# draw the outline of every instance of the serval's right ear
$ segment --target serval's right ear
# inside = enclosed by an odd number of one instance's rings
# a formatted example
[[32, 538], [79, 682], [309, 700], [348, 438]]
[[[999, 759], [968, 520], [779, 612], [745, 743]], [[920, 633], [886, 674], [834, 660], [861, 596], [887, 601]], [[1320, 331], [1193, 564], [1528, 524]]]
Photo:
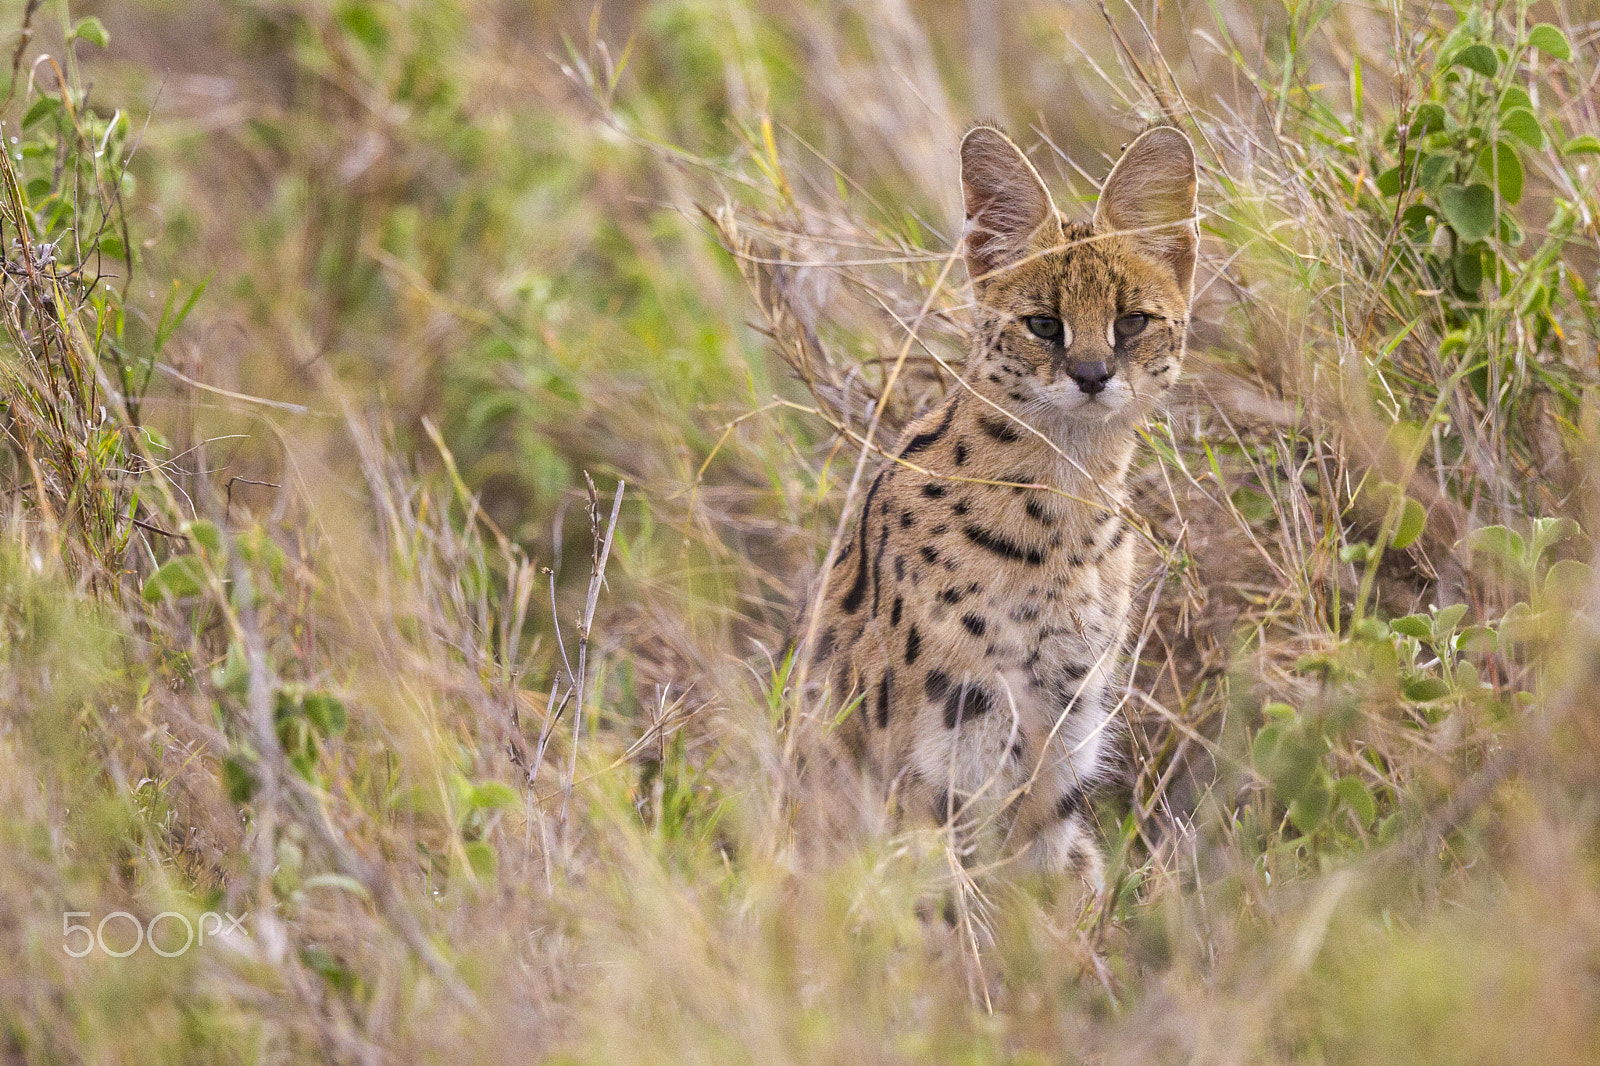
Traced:
[[970, 276], [979, 283], [1034, 251], [1061, 239], [1059, 218], [1043, 180], [1019, 148], [1000, 130], [980, 124], [967, 132], [961, 144], [961, 173], [965, 211], [964, 241]]

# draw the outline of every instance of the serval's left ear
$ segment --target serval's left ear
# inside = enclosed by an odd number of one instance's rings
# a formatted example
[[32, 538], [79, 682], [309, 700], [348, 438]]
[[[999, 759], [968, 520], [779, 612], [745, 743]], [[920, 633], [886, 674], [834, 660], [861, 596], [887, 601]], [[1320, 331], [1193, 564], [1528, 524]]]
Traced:
[[1198, 242], [1197, 225], [1197, 176], [1194, 150], [1188, 137], [1175, 127], [1166, 126], [1149, 129], [1128, 146], [1103, 185], [1094, 216], [1094, 227], [1097, 233], [1122, 232], [1140, 252], [1170, 268], [1186, 300], [1191, 297]]

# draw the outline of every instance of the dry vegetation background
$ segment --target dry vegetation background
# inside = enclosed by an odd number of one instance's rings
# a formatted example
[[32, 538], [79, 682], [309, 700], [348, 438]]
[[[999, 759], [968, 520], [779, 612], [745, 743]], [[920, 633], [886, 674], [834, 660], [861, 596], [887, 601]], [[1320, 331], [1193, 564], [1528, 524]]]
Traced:
[[[1591, 3], [1044, 2], [371, 0], [5, 2], [0, 229], [0, 1060], [7, 1062], [1600, 1062], [1600, 649], [1590, 539], [1595, 528], [1600, 8]], [[1142, 448], [1134, 518], [1147, 545], [1135, 668], [1125, 690], [1126, 775], [1096, 806], [1114, 883], [1103, 896], [966, 874], [940, 833], [891, 829], [796, 760], [783, 626], [842, 515], [857, 458], [954, 382], [969, 291], [958, 261], [956, 142], [973, 117], [997, 118], [1027, 147], [1066, 208], [1084, 213], [1121, 142], [1161, 117], [1188, 129], [1201, 151], [1204, 249], [1187, 384]], [[121, 959], [65, 930], [121, 911], [102, 937], [118, 953], [159, 913], [245, 915], [243, 928], [182, 951], [178, 918]]]

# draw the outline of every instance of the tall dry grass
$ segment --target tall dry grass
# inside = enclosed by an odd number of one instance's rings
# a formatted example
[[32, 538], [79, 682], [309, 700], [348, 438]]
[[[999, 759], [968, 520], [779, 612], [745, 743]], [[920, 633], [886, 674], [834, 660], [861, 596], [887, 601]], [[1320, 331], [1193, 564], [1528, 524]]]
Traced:
[[[645, 5], [246, 3], [201, 10], [128, 0], [81, 12], [24, 4], [3, 118], [5, 508], [0, 527], [0, 1049], [14, 1061], [1448, 1061], [1593, 1061], [1599, 921], [1591, 457], [1596, 443], [1595, 13], [1581, 4], [1105, 6], [744, 3]], [[1148, 576], [1120, 715], [1127, 727], [1126, 779], [1095, 805], [1113, 876], [1103, 897], [968, 874], [938, 832], [901, 830], [796, 757], [794, 731], [815, 716], [790, 683], [781, 632], [867, 466], [908, 416], [956, 385], [969, 295], [955, 255], [955, 141], [977, 111], [1007, 122], [1062, 195], [1085, 208], [1119, 143], [1149, 120], [1180, 123], [1202, 150], [1205, 246], [1187, 383], [1142, 448], [1134, 513]], [[117, 952], [161, 913], [244, 915], [241, 928], [172, 954], [64, 951], [115, 912], [101, 936]], [[151, 938], [175, 950], [178, 917]]]

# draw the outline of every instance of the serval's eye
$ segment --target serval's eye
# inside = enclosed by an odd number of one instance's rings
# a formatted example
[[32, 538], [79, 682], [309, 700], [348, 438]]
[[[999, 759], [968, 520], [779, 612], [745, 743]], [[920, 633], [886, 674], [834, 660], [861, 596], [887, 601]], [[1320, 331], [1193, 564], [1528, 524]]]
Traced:
[[1118, 338], [1125, 340], [1134, 337], [1143, 332], [1149, 322], [1149, 316], [1143, 313], [1132, 313], [1118, 318], [1114, 325], [1115, 332]]
[[1059, 318], [1048, 316], [1029, 316], [1026, 321], [1028, 328], [1033, 334], [1042, 339], [1053, 341], [1059, 340], [1062, 336], [1062, 323]]

